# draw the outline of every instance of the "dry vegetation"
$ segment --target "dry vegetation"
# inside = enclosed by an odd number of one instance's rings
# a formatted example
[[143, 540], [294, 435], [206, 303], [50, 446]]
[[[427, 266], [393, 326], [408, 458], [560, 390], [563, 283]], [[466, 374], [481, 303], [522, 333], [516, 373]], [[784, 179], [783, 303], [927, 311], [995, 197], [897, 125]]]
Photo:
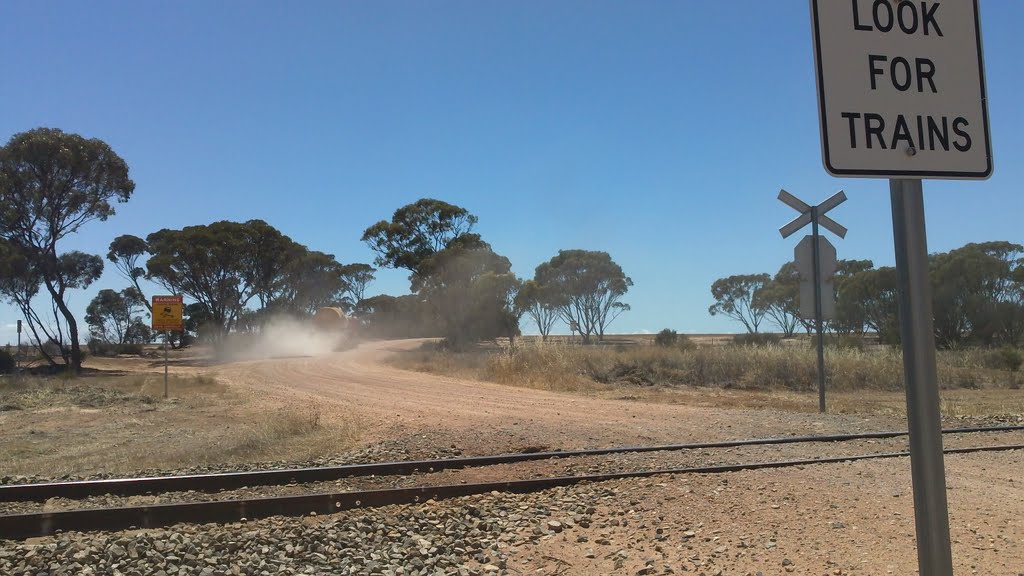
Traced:
[[153, 374], [99, 375], [76, 378], [0, 377], [0, 425], [5, 431], [0, 447], [0, 461], [5, 463], [0, 475], [82, 476], [100, 473], [127, 473], [150, 469], [170, 469], [204, 465], [273, 460], [303, 460], [340, 451], [354, 444], [360, 427], [354, 421], [339, 427], [322, 424], [319, 405], [314, 402], [256, 408], [248, 398], [204, 375], [171, 375], [169, 400], [163, 398], [163, 375]]
[[[395, 358], [395, 364], [406, 369], [458, 376], [523, 387], [590, 394], [613, 398], [727, 407], [768, 408], [797, 411], [817, 410], [815, 349], [801, 342], [763, 346], [709, 345], [706, 339], [698, 345], [691, 341], [679, 346], [659, 347], [637, 338], [603, 346], [582, 346], [558, 341], [543, 343], [528, 338], [518, 346], [483, 346], [469, 352], [453, 352], [431, 343]], [[950, 416], [1024, 414], [1024, 391], [1020, 391], [1023, 375], [1007, 368], [1002, 351], [977, 350], [941, 351], [937, 359], [944, 414]], [[832, 412], [904, 413], [901, 351], [879, 346], [873, 347], [830, 348], [825, 352]]]

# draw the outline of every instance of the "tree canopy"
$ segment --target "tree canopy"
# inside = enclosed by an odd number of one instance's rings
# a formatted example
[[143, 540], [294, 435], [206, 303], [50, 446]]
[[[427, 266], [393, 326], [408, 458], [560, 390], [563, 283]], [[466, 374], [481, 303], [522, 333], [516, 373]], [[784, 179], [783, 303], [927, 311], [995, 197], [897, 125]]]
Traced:
[[608, 326], [622, 313], [631, 308], [620, 300], [634, 283], [606, 251], [572, 250], [562, 250], [550, 260], [538, 266], [535, 271], [534, 281], [544, 288], [544, 296], [558, 309], [560, 317], [568, 324], [577, 326], [585, 344], [590, 342], [594, 334], [601, 342]]
[[947, 253], [934, 255], [931, 259], [931, 272], [936, 339], [939, 346], [954, 347], [970, 343], [989, 345], [999, 342], [1014, 344], [1019, 341], [1024, 330], [1021, 317], [1024, 304], [1024, 284], [1020, 280], [1024, 263], [1024, 247], [1010, 242], [970, 243]]
[[151, 304], [145, 296], [139, 281], [146, 276], [146, 270], [139, 265], [139, 261], [148, 251], [148, 246], [144, 239], [131, 235], [123, 235], [115, 238], [109, 246], [107, 258], [124, 278], [130, 282], [142, 299], [142, 302], [146, 309], [151, 311]]
[[757, 309], [763, 309], [771, 320], [783, 333], [784, 337], [792, 337], [800, 320], [799, 286], [800, 282], [799, 273], [794, 262], [787, 262], [765, 286], [754, 295], [757, 301], [752, 304]]
[[897, 344], [900, 340], [897, 311], [898, 290], [896, 270], [892, 267], [882, 267], [877, 269], [863, 270], [852, 275], [842, 285], [844, 297], [856, 302], [858, 313], [863, 319], [865, 327], [875, 332], [883, 343]]
[[205, 324], [221, 335], [233, 330], [243, 316], [249, 329], [255, 328], [271, 313], [311, 314], [320, 307], [339, 306], [352, 309], [365, 292], [366, 285], [373, 280], [373, 268], [365, 264], [342, 265], [330, 254], [308, 250], [262, 220], [251, 220], [244, 223], [225, 221], [175, 230], [162, 230], [149, 235], [145, 242], [151, 256], [147, 262], [147, 277], [161, 284], [170, 291], [188, 296], [206, 311]]
[[434, 199], [424, 198], [395, 210], [390, 221], [380, 221], [367, 228], [361, 238], [377, 255], [375, 262], [378, 266], [404, 269], [420, 274], [422, 263], [436, 253], [448, 247], [452, 240], [471, 233], [478, 219], [464, 208]]
[[[945, 253], [931, 254], [929, 262], [936, 345], [942, 349], [973, 345], [988, 346], [1017, 346], [1024, 342], [1024, 246], [1006, 240], [969, 244]], [[875, 268], [871, 260], [840, 260], [833, 283], [836, 288], [836, 316], [826, 327], [835, 333], [863, 335], [867, 331], [874, 332], [882, 342], [896, 344], [900, 342], [896, 270], [891, 267]], [[736, 276], [717, 281], [712, 290], [718, 302], [710, 310], [712, 314], [722, 313], [744, 323], [751, 332], [756, 328], [757, 313], [766, 314], [778, 324], [782, 321], [788, 323], [791, 310], [797, 310], [797, 320], [808, 327], [810, 319], [799, 317], [798, 292], [793, 286], [800, 280], [792, 275], [791, 264], [786, 264], [770, 282], [763, 283], [767, 275]]]
[[315, 251], [304, 251], [301, 255], [295, 258], [286, 272], [284, 285], [290, 287], [291, 293], [283, 294], [280, 300], [281, 308], [312, 315], [317, 309], [330, 306], [339, 307], [349, 312], [354, 311], [358, 303], [364, 299], [367, 285], [374, 280], [375, 269], [366, 264], [359, 263], [344, 265], [338, 262], [333, 255]]
[[[39, 314], [39, 310], [32, 306], [32, 302], [39, 292], [42, 282], [38, 269], [33, 267], [27, 254], [8, 241], [0, 239], [0, 298], [17, 307], [25, 319], [28, 330], [36, 342], [44, 342], [51, 339], [48, 330], [48, 325]], [[40, 353], [52, 365], [55, 361], [46, 349], [41, 348]]]
[[141, 315], [146, 309], [144, 305], [146, 299], [132, 286], [119, 291], [108, 289], [100, 290], [87, 307], [85, 320], [89, 327], [91, 336], [96, 339], [108, 344], [138, 344], [150, 341], [152, 332]]
[[735, 275], [717, 280], [711, 286], [712, 297], [717, 301], [709, 309], [709, 313], [713, 316], [721, 314], [733, 319], [742, 323], [749, 333], [757, 333], [762, 322], [768, 311], [767, 303], [760, 293], [770, 282], [769, 274], [760, 274]]
[[457, 349], [476, 341], [506, 336], [514, 338], [518, 330], [517, 316], [513, 322], [514, 312], [509, 308], [519, 281], [510, 273], [511, 263], [507, 258], [492, 251], [489, 246], [474, 242], [470, 246], [458, 243], [437, 252], [422, 263], [415, 282], [418, 295], [434, 309], [442, 332], [448, 344]]
[[[871, 260], [838, 260], [834, 281], [836, 304], [835, 318], [828, 323], [829, 328], [840, 334], [852, 334], [863, 335], [867, 325], [865, 305], [863, 294], [851, 289], [857, 285], [851, 285], [851, 281], [859, 274], [872, 270], [875, 266]], [[812, 323], [812, 319], [804, 319], [809, 333]]]
[[340, 301], [346, 310], [354, 310], [357, 304], [365, 298], [366, 287], [375, 280], [375, 275], [376, 269], [369, 265], [364, 263], [354, 263], [350, 264], [342, 265], [340, 269], [340, 275], [343, 286], [343, 295]]
[[252, 293], [258, 300], [261, 310], [283, 305], [280, 301], [284, 299], [283, 292], [287, 289], [288, 277], [293, 262], [301, 260], [308, 250], [272, 226], [261, 220], [250, 220], [241, 225], [238, 229], [241, 236], [241, 251], [238, 255], [241, 261], [240, 276], [251, 285]]
[[[478, 220], [464, 208], [434, 199], [424, 198], [395, 210], [390, 221], [380, 221], [365, 230], [362, 239], [377, 255], [375, 263], [380, 266], [410, 270], [411, 290], [415, 293], [415, 305], [405, 304], [403, 310], [416, 317], [406, 325], [420, 327], [433, 326], [452, 347], [461, 348], [474, 341], [518, 334], [519, 309], [515, 305], [519, 282], [510, 271], [511, 265], [508, 259], [495, 253], [483, 239], [472, 231]], [[367, 306], [358, 306], [359, 313], [372, 321], [386, 318], [397, 309], [392, 302], [385, 303], [378, 298], [374, 301], [376, 311], [367, 312]], [[353, 296], [362, 298], [361, 280], [365, 275], [365, 270], [349, 269]]]
[[523, 282], [516, 295], [516, 307], [528, 316], [535, 323], [543, 341], [546, 341], [553, 327], [560, 317], [558, 305], [559, 298], [552, 287], [544, 285], [534, 279]]
[[256, 279], [247, 275], [251, 270], [251, 257], [247, 253], [245, 224], [221, 221], [206, 225], [189, 226], [179, 230], [164, 229], [149, 235], [146, 240], [152, 255], [147, 262], [148, 277], [164, 286], [169, 292], [185, 295], [202, 305], [209, 314], [212, 322], [222, 333], [230, 330], [244, 307], [256, 294]]
[[[38, 280], [50, 295], [54, 308], [54, 332], [66, 364], [76, 371], [80, 370], [82, 361], [77, 321], [67, 302], [67, 289], [87, 287], [102, 272], [103, 260], [76, 252], [61, 254], [58, 249], [61, 241], [91, 221], [107, 219], [115, 213], [114, 204], [128, 201], [136, 187], [129, 177], [127, 164], [104, 142], [49, 128], [38, 128], [14, 136], [0, 150], [0, 237], [8, 243], [8, 250], [19, 251], [36, 277], [22, 280]], [[38, 314], [26, 312], [26, 319], [30, 324], [39, 320]], [[63, 327], [67, 328], [67, 340], [63, 338]], [[35, 331], [41, 326], [29, 327]]]

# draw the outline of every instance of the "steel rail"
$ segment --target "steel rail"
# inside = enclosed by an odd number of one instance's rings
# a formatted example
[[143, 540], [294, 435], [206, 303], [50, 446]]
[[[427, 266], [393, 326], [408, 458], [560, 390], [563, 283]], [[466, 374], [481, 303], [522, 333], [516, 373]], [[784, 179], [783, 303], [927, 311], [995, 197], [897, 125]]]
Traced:
[[[910, 456], [908, 451], [820, 458], [718, 465], [686, 468], [650, 470], [484, 483], [417, 487], [215, 501], [61, 511], [24, 514], [0, 515], [0, 539], [22, 539], [51, 535], [59, 531], [111, 531], [131, 529], [164, 527], [180, 523], [227, 523], [273, 516], [304, 516], [312, 514], [327, 514], [344, 510], [406, 504], [474, 495], [493, 492], [524, 493], [585, 483], [673, 474], [709, 474], [904, 457]], [[1024, 450], [1024, 444], [945, 449], [945, 454], [961, 454], [978, 452]]]
[[[665, 445], [519, 453], [446, 459], [423, 460], [275, 470], [171, 476], [7, 485], [0, 486], [0, 502], [21, 501], [43, 501], [56, 497], [75, 499], [101, 495], [125, 496], [184, 491], [213, 492], [248, 487], [320, 482], [356, 477], [409, 475], [418, 473], [560, 458], [635, 453], [806, 443], [841, 442], [868, 439], [884, 439], [907, 436], [907, 431], [882, 431], [861, 433], [808, 436], [776, 437]], [[968, 427], [943, 430], [943, 434], [955, 434], [1024, 431], [1024, 424], [991, 427]]]

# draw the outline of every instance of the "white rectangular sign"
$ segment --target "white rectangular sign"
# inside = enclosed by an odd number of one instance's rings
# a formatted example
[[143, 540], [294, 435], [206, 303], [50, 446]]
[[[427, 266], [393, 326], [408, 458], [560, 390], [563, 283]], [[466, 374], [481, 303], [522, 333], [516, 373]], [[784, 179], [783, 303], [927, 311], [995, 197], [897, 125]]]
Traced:
[[837, 177], [984, 179], [992, 175], [992, 163], [978, 6], [978, 0], [811, 0], [823, 158], [827, 172]]

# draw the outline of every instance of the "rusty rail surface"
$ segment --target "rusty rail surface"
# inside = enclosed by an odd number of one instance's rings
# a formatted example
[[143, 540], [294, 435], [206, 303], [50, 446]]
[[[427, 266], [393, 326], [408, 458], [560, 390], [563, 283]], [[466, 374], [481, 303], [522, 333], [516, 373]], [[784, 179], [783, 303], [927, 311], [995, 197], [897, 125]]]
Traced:
[[[28, 514], [0, 515], [0, 539], [22, 539], [51, 535], [59, 531], [112, 531], [129, 529], [162, 527], [180, 523], [226, 523], [275, 516], [304, 516], [312, 513], [323, 514], [364, 507], [376, 507], [445, 499], [493, 492], [523, 493], [584, 483], [670, 474], [713, 474], [740, 471], [906, 457], [910, 452], [896, 452], [821, 458], [720, 465], [673, 469], [666, 469], [470, 484], [403, 488], [216, 501], [152, 505], [132, 507], [76, 510]], [[1024, 444], [945, 449], [945, 454], [958, 454], [992, 451], [1024, 450]]]
[[[777, 437], [666, 445], [521, 453], [433, 460], [409, 461], [243, 472], [44, 483], [4, 485], [0, 487], [0, 501], [42, 501], [56, 497], [74, 499], [100, 495], [126, 496], [185, 491], [214, 492], [239, 488], [329, 481], [356, 477], [409, 475], [419, 473], [559, 458], [664, 451], [674, 451], [784, 444], [838, 442], [868, 439], [886, 439], [909, 435], [907, 431], [883, 431], [847, 434]], [[1024, 431], [1024, 424], [1007, 426], [958, 428], [943, 430], [944, 434]]]

